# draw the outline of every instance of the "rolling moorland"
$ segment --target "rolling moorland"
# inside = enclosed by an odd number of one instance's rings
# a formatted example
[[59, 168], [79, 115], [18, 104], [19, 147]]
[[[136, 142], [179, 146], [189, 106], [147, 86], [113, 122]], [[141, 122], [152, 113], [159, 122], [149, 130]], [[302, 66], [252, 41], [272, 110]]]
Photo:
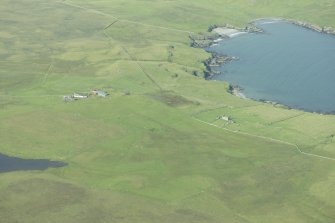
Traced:
[[[41, 0], [1, 0], [0, 8], [0, 153], [23, 158], [50, 159], [69, 163], [66, 167], [41, 171], [23, 171], [0, 173], [0, 217], [2, 223], [25, 222], [29, 223], [46, 222], [168, 222], [290, 223], [335, 222], [335, 116], [305, 112], [238, 98], [227, 93], [228, 83], [212, 81], [192, 75], [196, 71], [201, 74], [205, 69], [203, 62], [211, 56], [202, 49], [191, 48], [189, 35], [207, 31], [208, 25], [227, 23], [242, 27], [253, 19], [265, 17], [281, 17], [300, 20], [323, 26], [335, 27], [335, 2], [331, 0], [275, 0], [211, 0], [179, 1], [149, 0], [73, 0], [69, 1]], [[104, 89], [110, 94], [107, 98], [96, 97], [65, 103], [61, 97], [77, 92], [88, 92], [92, 89]], [[217, 116], [229, 116], [235, 122], [228, 124]]]

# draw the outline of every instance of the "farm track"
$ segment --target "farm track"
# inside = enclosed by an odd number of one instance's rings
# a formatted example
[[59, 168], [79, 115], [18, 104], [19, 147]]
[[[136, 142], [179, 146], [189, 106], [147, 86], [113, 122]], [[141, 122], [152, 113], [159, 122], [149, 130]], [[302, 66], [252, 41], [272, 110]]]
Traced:
[[122, 48], [131, 59], [137, 64], [140, 69], [153, 84], [158, 88], [160, 89], [158, 90], [163, 90], [161, 86], [151, 77], [152, 76], [148, 74], [143, 67], [139, 62], [135, 56], [131, 55], [127, 49], [123, 46], [121, 46]]
[[118, 22], [122, 22], [127, 23], [139, 25], [156, 28], [160, 29], [171, 30], [169, 31], [180, 32], [190, 34], [194, 34], [194, 32], [190, 31], [173, 28], [156, 25], [135, 21], [126, 19], [121, 19], [117, 17], [107, 13], [94, 9], [89, 8], [75, 4], [71, 3], [67, 1], [63, 1], [58, 3], [77, 8], [93, 13], [112, 18], [118, 21]]
[[53, 63], [51, 63], [48, 68], [47, 71], [46, 71], [43, 79], [41, 85], [44, 85], [46, 83], [47, 79], [53, 68]]
[[282, 122], [296, 118], [304, 115], [304, 112], [300, 113], [296, 115], [279, 120], [275, 121], [274, 121], [268, 124], [271, 125], [276, 124]]
[[[115, 20], [104, 28], [103, 31], [105, 36], [111, 40], [118, 42], [105, 32], [105, 31], [113, 26], [115, 23], [120, 22], [128, 23], [132, 24], [141, 25], [154, 28], [161, 29], [169, 30], [175, 32], [180, 32], [190, 34], [194, 34], [194, 32], [190, 31], [173, 28], [155, 25], [145, 23], [126, 19], [121, 19], [117, 17], [107, 13], [94, 9], [89, 8], [72, 3], [68, 1], [63, 1], [58, 3], [68, 6], [73, 7], [104, 16], [109, 17]], [[123, 50], [129, 57], [132, 61], [136, 62], [136, 63], [140, 69], [146, 76], [159, 90], [163, 90], [161, 86], [151, 77], [151, 75], [146, 72], [144, 68], [140, 63], [140, 60], [139, 60], [127, 50], [125, 46], [122, 46], [119, 42], [119, 44]]]
[[[126, 47], [121, 44], [116, 40], [105, 32], [106, 28], [103, 31], [104, 35], [111, 41], [117, 42], [125, 53], [129, 58], [130, 60], [135, 62], [139, 68], [152, 83], [160, 90], [162, 90], [162, 88], [151, 76], [151, 75], [146, 72], [144, 68], [139, 62], [139, 60], [128, 51]], [[115, 23], [115, 22], [110, 25], [109, 26], [109, 27]]]
[[[195, 33], [191, 31], [183, 30], [167, 27], [155, 25], [145, 23], [126, 19], [121, 19], [117, 17], [107, 13], [94, 9], [89, 8], [75, 4], [65, 1], [61, 1], [63, 2], [58, 2], [61, 4], [81, 9], [93, 13], [112, 18], [115, 20], [104, 28], [104, 34], [111, 40], [116, 41], [105, 32], [108, 29], [117, 22], [121, 22], [146, 26], [161, 29], [170, 30], [170, 31], [186, 33], [191, 34]], [[232, 130], [201, 120], [192, 116], [192, 118], [202, 123], [230, 132], [237, 134], [250, 136], [252, 137], [259, 138], [284, 144], [292, 146], [301, 154], [308, 156], [335, 161], [335, 158], [328, 157], [310, 153], [303, 152], [298, 145], [285, 141], [264, 136], [261, 136], [239, 131]], [[157, 86], [161, 91], [162, 89], [160, 86], [145, 70], [134, 55], [131, 55], [125, 47], [121, 45], [124, 52], [128, 55], [131, 60], [135, 62], [141, 70], [153, 84]], [[279, 121], [284, 121], [283, 119]], [[297, 115], [300, 116], [301, 114]]]
[[285, 141], [268, 137], [251, 134], [250, 133], [233, 130], [227, 128], [221, 127], [211, 123], [201, 120], [193, 116], [192, 118], [197, 121], [207, 125], [221, 129], [225, 131], [226, 131], [237, 134], [250, 136], [252, 137], [264, 139], [266, 140], [284, 144], [292, 146], [301, 154], [308, 156], [310, 156], [328, 160], [335, 161], [335, 158], [328, 157], [319, 155], [316, 154], [303, 152], [299, 147], [298, 145]]

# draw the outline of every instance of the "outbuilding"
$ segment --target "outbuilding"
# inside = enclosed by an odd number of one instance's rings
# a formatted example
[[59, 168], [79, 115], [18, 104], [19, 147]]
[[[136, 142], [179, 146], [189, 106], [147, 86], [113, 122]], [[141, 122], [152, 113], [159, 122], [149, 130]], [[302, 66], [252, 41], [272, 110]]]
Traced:
[[92, 93], [93, 95], [102, 96], [100, 97], [105, 97], [109, 95], [107, 92], [100, 90], [93, 90]]
[[83, 94], [75, 93], [73, 95], [74, 100], [75, 99], [84, 99], [88, 98], [88, 96]]

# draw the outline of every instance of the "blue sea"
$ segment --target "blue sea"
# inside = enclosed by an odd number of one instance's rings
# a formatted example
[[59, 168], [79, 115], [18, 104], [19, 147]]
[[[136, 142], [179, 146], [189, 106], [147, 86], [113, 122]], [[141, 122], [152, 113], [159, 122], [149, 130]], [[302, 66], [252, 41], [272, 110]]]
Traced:
[[264, 30], [264, 33], [249, 33], [219, 42], [219, 44], [211, 47], [206, 50], [225, 55], [240, 57], [239, 61], [232, 61], [222, 66], [214, 69], [221, 71], [223, 73], [214, 77], [217, 80], [223, 80], [233, 85], [238, 85], [243, 89], [242, 92], [246, 97], [258, 100], [266, 100], [280, 103], [289, 107], [312, 112], [329, 113], [335, 113], [335, 35], [321, 33], [281, 20], [258, 20], [255, 24]]

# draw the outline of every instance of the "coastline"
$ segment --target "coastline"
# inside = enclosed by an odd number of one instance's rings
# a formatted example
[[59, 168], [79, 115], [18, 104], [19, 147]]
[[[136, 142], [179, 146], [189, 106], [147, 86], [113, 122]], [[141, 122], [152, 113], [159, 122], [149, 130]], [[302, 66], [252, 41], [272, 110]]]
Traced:
[[[217, 45], [218, 43], [227, 39], [234, 38], [238, 36], [250, 33], [263, 33], [264, 31], [253, 24], [250, 24], [243, 28], [234, 26], [229, 24], [213, 25], [209, 26], [207, 33], [200, 33], [196, 35], [190, 35], [189, 37], [191, 40], [191, 47], [205, 49], [209, 47]], [[239, 57], [234, 56], [224, 55], [212, 52], [211, 57], [204, 61], [203, 62], [206, 68], [204, 72], [204, 78], [208, 80], [212, 79], [215, 75], [219, 75], [220, 72], [213, 70], [212, 67], [216, 67], [221, 66], [225, 64], [234, 60], [239, 60]]]
[[289, 23], [303, 27], [320, 33], [335, 35], [335, 28], [324, 26], [320, 26], [309, 22], [293, 19], [291, 19], [279, 17], [270, 18], [272, 17], [268, 17], [266, 18], [258, 18], [250, 21], [249, 24], [252, 24], [257, 21], [262, 20], [268, 20], [281, 21], [285, 21]]
[[191, 40], [191, 47], [198, 48], [206, 48], [226, 39], [233, 38], [240, 35], [251, 33], [263, 33], [264, 31], [260, 28], [255, 25], [255, 21], [264, 20], [283, 21], [309, 29], [319, 33], [322, 33], [331, 35], [335, 35], [335, 28], [324, 26], [319, 26], [308, 22], [292, 19], [277, 17], [272, 18], [271, 16], [267, 18], [259, 18], [252, 20], [246, 24], [247, 25], [243, 28], [229, 24], [218, 24], [210, 25], [207, 32], [201, 33], [194, 35], [190, 35], [189, 37]]
[[[262, 33], [265, 31], [255, 25], [255, 22], [261, 20], [273, 20], [273, 22], [279, 21], [283, 21], [320, 33], [331, 35], [335, 35], [335, 29], [331, 27], [323, 27], [310, 23], [302, 21], [292, 19], [282, 18], [260, 18], [251, 20], [245, 28], [237, 27], [229, 24], [217, 25], [213, 25], [209, 26], [207, 35], [212, 37], [206, 40], [208, 41], [206, 45], [201, 47], [199, 46], [195, 46], [191, 44], [192, 47], [205, 49], [211, 46], [216, 45], [220, 42], [241, 35], [251, 33]], [[214, 52], [208, 52], [211, 53], [211, 57], [203, 62], [206, 68], [204, 72], [204, 78], [207, 80], [211, 80], [215, 76], [222, 73], [211, 68], [221, 66], [234, 60], [238, 60], [240, 58], [226, 55], [219, 54]], [[322, 115], [335, 115], [335, 111], [328, 112], [314, 111], [302, 108], [292, 108], [279, 102], [265, 100], [263, 99], [256, 99], [250, 98], [243, 94], [241, 86], [233, 86], [228, 82], [229, 86], [227, 92], [239, 98], [244, 99], [252, 100], [291, 110], [291, 109], [305, 111], [305, 112], [314, 113]]]

